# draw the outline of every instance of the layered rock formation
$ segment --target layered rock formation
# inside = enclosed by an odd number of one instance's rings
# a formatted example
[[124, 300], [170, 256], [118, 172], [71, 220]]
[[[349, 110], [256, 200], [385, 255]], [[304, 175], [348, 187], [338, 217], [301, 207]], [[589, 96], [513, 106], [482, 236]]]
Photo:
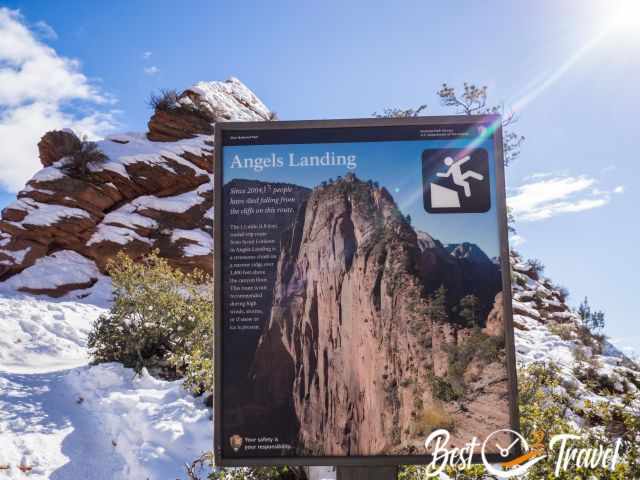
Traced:
[[[303, 215], [299, 215], [283, 245], [278, 264], [271, 319], [258, 344], [253, 379], [256, 395], [275, 407], [290, 402], [301, 427], [298, 438], [298, 451], [320, 455], [362, 455], [421, 452], [424, 434], [440, 426], [455, 429], [455, 438], [462, 440], [469, 432], [478, 433], [507, 427], [507, 381], [501, 337], [491, 337], [501, 316], [493, 312], [491, 329], [484, 332], [458, 326], [450, 320], [445, 306], [438, 308], [426, 285], [441, 285], [447, 280], [442, 272], [462, 267], [458, 258], [449, 254], [441, 259], [442, 245], [411, 228], [387, 191], [349, 175], [335, 183], [318, 187], [311, 193]], [[493, 358], [484, 358], [482, 348], [492, 343], [497, 346]], [[456, 364], [457, 356], [464, 354], [465, 358]]]
[[[222, 82], [201, 82], [176, 97], [175, 102], [164, 103], [151, 117], [148, 133], [113, 135], [97, 143], [97, 150], [107, 156], [102, 161], [89, 161], [83, 175], [70, 167], [83, 143], [70, 131], [48, 132], [39, 143], [40, 157], [43, 166], [17, 195], [17, 200], [5, 208], [0, 219], [0, 280], [6, 279], [32, 266], [37, 261], [59, 251], [75, 252], [96, 263], [103, 272], [109, 259], [121, 250], [136, 258], [156, 248], [174, 265], [186, 269], [199, 268], [212, 272], [212, 220], [213, 122], [228, 120], [262, 120], [272, 117], [271, 113], [251, 91], [235, 78]], [[59, 285], [47, 294], [59, 295], [78, 287], [74, 285]]]
[[157, 108], [148, 123], [149, 130], [147, 136], [151, 141], [175, 141], [183, 139], [194, 138], [202, 134], [209, 135], [213, 134], [213, 123], [220, 121], [260, 121], [271, 120], [275, 118], [275, 114], [267, 109], [261, 101], [245, 86], [238, 79], [231, 78], [225, 82], [200, 82], [173, 98], [172, 92], [162, 103], [162, 108]]

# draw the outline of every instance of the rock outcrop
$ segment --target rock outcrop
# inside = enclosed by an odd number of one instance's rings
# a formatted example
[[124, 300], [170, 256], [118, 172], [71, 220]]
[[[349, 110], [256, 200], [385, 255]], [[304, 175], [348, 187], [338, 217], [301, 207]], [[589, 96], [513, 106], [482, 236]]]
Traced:
[[[455, 441], [472, 431], [476, 434], [507, 427], [507, 381], [503, 350], [499, 345], [494, 358], [483, 358], [481, 343], [500, 345], [501, 338], [456, 325], [449, 317], [445, 307], [438, 309], [426, 286], [430, 281], [440, 286], [443, 282], [441, 261], [457, 263], [455, 255], [440, 261], [430, 248], [425, 248], [426, 237], [415, 232], [398, 209], [388, 191], [350, 175], [335, 183], [315, 188], [310, 196], [303, 215], [298, 216], [287, 239], [283, 241], [277, 272], [271, 317], [257, 348], [253, 378], [256, 394], [277, 407], [290, 401], [300, 427], [297, 450], [318, 455], [363, 455], [419, 452], [426, 433], [437, 427], [455, 426]], [[466, 344], [465, 359], [452, 372], [452, 365]], [[472, 414], [461, 408], [461, 404], [473, 406]]]
[[[78, 150], [83, 143], [74, 133], [66, 130], [46, 133], [38, 145], [43, 166], [17, 195], [17, 200], [3, 209], [0, 221], [0, 281], [28, 269], [39, 259], [60, 251], [73, 251], [93, 261], [103, 272], [108, 261], [121, 249], [135, 258], [156, 249], [174, 265], [188, 270], [197, 267], [211, 273], [213, 268], [212, 249], [213, 198], [211, 176], [213, 169], [213, 123], [222, 120], [262, 120], [272, 117], [271, 113], [253, 93], [238, 80], [233, 78], [224, 82], [201, 82], [177, 96], [177, 103], [166, 110], [157, 110], [149, 121], [149, 133], [113, 135], [97, 143], [97, 148], [107, 157], [105, 161], [88, 162], [86, 175], [81, 175], [69, 168], [70, 153]], [[74, 289], [76, 285], [60, 285], [54, 293], [59, 294]]]
[[43, 136], [38, 144], [39, 156], [41, 162], [44, 167], [48, 167], [62, 158], [70, 152], [76, 150], [80, 147], [81, 143], [80, 139], [73, 132], [66, 130], [60, 131], [52, 131], [48, 132]]
[[174, 98], [170, 93], [166, 99], [162, 108], [156, 110], [148, 123], [148, 130], [147, 138], [153, 141], [174, 141], [196, 137], [200, 135], [211, 135], [213, 131], [213, 123], [220, 121], [258, 121], [270, 120], [274, 118], [274, 114], [267, 109], [257, 97], [236, 78], [231, 78], [224, 83], [214, 82], [200, 82]]

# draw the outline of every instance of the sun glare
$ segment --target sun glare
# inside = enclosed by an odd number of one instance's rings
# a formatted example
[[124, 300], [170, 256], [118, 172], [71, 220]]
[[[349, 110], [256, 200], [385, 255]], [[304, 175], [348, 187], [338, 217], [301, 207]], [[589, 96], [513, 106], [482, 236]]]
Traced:
[[631, 36], [639, 36], [640, 30], [640, 0], [616, 0], [609, 3], [610, 10], [608, 28], [617, 32], [615, 33], [620, 33]]

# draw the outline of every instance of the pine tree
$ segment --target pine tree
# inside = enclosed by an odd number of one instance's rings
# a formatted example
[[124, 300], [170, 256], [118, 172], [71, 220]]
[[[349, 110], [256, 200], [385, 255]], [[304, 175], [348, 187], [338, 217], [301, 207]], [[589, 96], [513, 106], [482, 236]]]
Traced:
[[438, 322], [445, 322], [448, 320], [447, 305], [447, 299], [446, 301], [447, 292], [446, 288], [442, 284], [435, 293], [435, 294], [431, 296], [430, 303], [428, 310], [429, 315], [432, 320]]
[[580, 305], [578, 309], [578, 313], [582, 321], [583, 325], [587, 327], [590, 331], [594, 331], [603, 329], [605, 325], [605, 316], [604, 312], [600, 311], [592, 311], [586, 296], [584, 300]]
[[479, 325], [480, 315], [480, 302], [478, 297], [472, 294], [469, 294], [462, 298], [459, 303], [459, 315], [464, 321], [464, 325], [470, 327], [474, 327]]

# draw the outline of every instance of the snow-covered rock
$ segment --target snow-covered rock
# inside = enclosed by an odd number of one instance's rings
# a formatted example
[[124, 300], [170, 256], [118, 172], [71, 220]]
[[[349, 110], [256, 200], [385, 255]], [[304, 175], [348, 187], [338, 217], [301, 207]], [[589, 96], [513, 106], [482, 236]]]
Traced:
[[0, 283], [0, 292], [13, 290], [27, 293], [48, 295], [54, 297], [61, 297], [72, 291], [80, 298], [84, 295], [84, 291], [98, 283], [105, 284], [107, 288], [93, 289], [90, 293], [103, 295], [103, 300], [107, 301], [110, 294], [106, 292], [110, 286], [108, 278], [101, 274], [93, 261], [71, 250], [63, 250], [39, 259], [31, 266], [19, 273]]
[[213, 124], [218, 121], [237, 120], [266, 120], [274, 117], [268, 108], [239, 80], [233, 78], [223, 82], [200, 82], [176, 96], [175, 104], [156, 109], [149, 123], [149, 132], [114, 134], [96, 144], [106, 159], [87, 164], [87, 174], [81, 174], [68, 168], [82, 142], [69, 131], [48, 132], [39, 143], [41, 161], [45, 167], [33, 176], [14, 202], [3, 209], [0, 221], [0, 280], [9, 278], [32, 266], [35, 262], [60, 250], [72, 251], [90, 260], [104, 273], [108, 260], [121, 250], [136, 258], [156, 249], [175, 266], [189, 270], [196, 267], [212, 274], [212, 218]]
[[[564, 386], [575, 390], [573, 407], [567, 412], [567, 419], [578, 427], [586, 422], [580, 417], [586, 401], [621, 404], [624, 393], [637, 391], [636, 383], [640, 383], [640, 367], [605, 339], [593, 339], [594, 345], [586, 345], [578, 332], [581, 327], [579, 316], [562, 300], [559, 292], [554, 289], [547, 279], [535, 279], [535, 273], [527, 271], [528, 265], [516, 254], [512, 254], [512, 264], [515, 270], [527, 278], [513, 284], [513, 297], [516, 357], [519, 367], [525, 367], [533, 363], [540, 362], [557, 365]], [[589, 368], [593, 368], [596, 374], [613, 386], [613, 392], [605, 393], [606, 389], [599, 388], [597, 384], [582, 377]]]

